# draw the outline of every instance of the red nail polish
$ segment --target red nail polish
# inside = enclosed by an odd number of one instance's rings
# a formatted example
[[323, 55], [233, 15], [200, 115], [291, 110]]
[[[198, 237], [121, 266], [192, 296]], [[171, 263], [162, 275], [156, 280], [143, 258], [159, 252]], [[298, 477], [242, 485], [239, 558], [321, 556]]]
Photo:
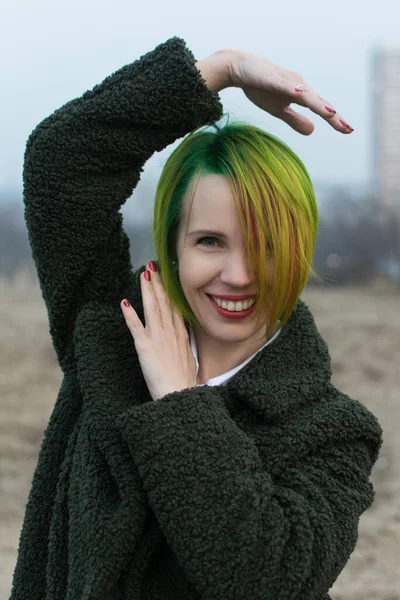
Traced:
[[325, 106], [325, 109], [329, 112], [335, 114], [336, 114], [337, 111], [331, 107], [327, 106]]
[[150, 268], [153, 272], [157, 272], [157, 267], [155, 262], [154, 261], [150, 261], [149, 266]]
[[128, 300], [124, 300], [123, 304], [127, 307], [131, 306], [130, 305], [129, 301]]
[[352, 131], [354, 131], [354, 129], [343, 120], [341, 119], [339, 119], [340, 123], [345, 127], [351, 130]]
[[144, 276], [147, 281], [150, 281], [151, 280], [151, 276], [150, 271], [146, 270], [144, 273]]

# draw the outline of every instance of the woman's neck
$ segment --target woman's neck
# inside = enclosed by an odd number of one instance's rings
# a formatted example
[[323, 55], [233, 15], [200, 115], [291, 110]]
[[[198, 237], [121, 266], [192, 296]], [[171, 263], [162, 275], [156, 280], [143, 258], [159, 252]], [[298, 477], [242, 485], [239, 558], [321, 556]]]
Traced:
[[251, 339], [237, 343], [227, 342], [223, 342], [209, 336], [198, 328], [194, 326], [193, 331], [196, 341], [197, 355], [199, 366], [196, 383], [201, 384], [205, 383], [210, 379], [227, 372], [239, 365], [256, 352], [270, 339], [269, 335], [258, 331]]

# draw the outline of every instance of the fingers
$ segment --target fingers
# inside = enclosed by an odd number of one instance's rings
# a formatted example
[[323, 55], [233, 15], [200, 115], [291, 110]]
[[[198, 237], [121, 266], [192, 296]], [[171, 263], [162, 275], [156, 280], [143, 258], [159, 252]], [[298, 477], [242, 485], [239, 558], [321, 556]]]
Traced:
[[[146, 266], [146, 270], [141, 273], [140, 278], [145, 326], [145, 328], [131, 305], [126, 305], [127, 300], [121, 301], [120, 305], [124, 315], [127, 324], [132, 334], [137, 336], [137, 341], [141, 340], [146, 331], [150, 334], [153, 332], [157, 335], [163, 329], [172, 336], [178, 334], [179, 341], [189, 341], [188, 333], [182, 316], [175, 310], [166, 293], [160, 275], [154, 262], [150, 261]], [[148, 279], [146, 279], [146, 272]]]
[[139, 342], [145, 331], [143, 325], [136, 312], [130, 304], [128, 300], [124, 299], [120, 304], [126, 323], [134, 339], [135, 343]]
[[[314, 89], [307, 83], [301, 75], [295, 72], [285, 70], [281, 70], [279, 75], [276, 79], [274, 85], [274, 91], [287, 97], [291, 103], [295, 103], [309, 109], [316, 114], [323, 118], [333, 128], [341, 133], [350, 133], [354, 130], [340, 114], [336, 110], [334, 106], [328, 101], [316, 93]], [[283, 103], [280, 113], [277, 116], [287, 123], [297, 131], [306, 135], [311, 134], [314, 128], [310, 120], [304, 117]]]
[[148, 297], [150, 305], [156, 305], [155, 310], [159, 321], [155, 321], [150, 312], [147, 320], [146, 316], [146, 327], [150, 320], [171, 333], [172, 334], [174, 330], [182, 335], [187, 334], [183, 319], [174, 309], [167, 295], [156, 265], [154, 261], [150, 261], [145, 267], [150, 273], [151, 281], [145, 281], [143, 275], [142, 290], [144, 294], [143, 301], [145, 306]]
[[151, 334], [151, 331], [160, 331], [161, 327], [162, 327], [169, 323], [167, 318], [161, 290], [158, 288], [162, 285], [156, 273], [149, 269], [149, 263], [148, 263], [145, 270], [141, 273], [140, 278], [143, 307], [146, 328]]
[[[133, 335], [142, 336], [147, 332], [155, 331], [162, 326], [162, 321], [159, 302], [154, 290], [154, 287], [149, 276], [149, 272], [146, 268], [140, 275], [141, 292], [143, 303], [143, 310], [145, 325], [144, 327], [133, 307], [125, 304], [126, 300], [122, 301], [120, 305], [124, 315], [128, 327]], [[148, 275], [149, 279], [146, 279], [146, 272]]]
[[[336, 130], [342, 133], [352, 133], [354, 130], [336, 110], [330, 103], [320, 96], [303, 80], [303, 83], [293, 87], [290, 95], [293, 102], [310, 109], [311, 111], [320, 116], [325, 120]], [[301, 120], [293, 116], [295, 115], [302, 116], [298, 114], [293, 111], [289, 111], [289, 119], [300, 124]]]

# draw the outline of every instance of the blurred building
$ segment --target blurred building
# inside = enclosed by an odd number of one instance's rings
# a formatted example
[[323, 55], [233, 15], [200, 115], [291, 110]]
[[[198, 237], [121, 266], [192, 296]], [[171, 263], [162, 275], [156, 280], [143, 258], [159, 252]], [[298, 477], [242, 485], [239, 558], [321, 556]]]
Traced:
[[375, 49], [372, 55], [371, 75], [372, 107], [371, 123], [372, 137], [372, 152], [373, 158], [372, 173], [374, 193], [379, 200], [383, 209], [381, 217], [384, 221], [385, 207], [395, 208], [400, 218], [400, 43], [396, 46], [382, 46]]

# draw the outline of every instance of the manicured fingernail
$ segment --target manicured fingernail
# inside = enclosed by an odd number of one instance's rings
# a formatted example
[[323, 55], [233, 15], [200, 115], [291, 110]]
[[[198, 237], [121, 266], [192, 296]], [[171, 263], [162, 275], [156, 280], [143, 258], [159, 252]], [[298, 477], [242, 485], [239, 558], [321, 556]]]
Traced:
[[154, 272], [157, 272], [157, 267], [155, 262], [154, 261], [150, 261], [149, 264], [150, 269]]
[[146, 270], [144, 273], [144, 276], [147, 281], [150, 281], [151, 280], [151, 276], [150, 271]]
[[304, 87], [306, 86], [302, 85], [300, 85], [296, 87], [295, 90], [296, 91], [300, 92], [304, 92]]
[[130, 304], [128, 300], [124, 300], [123, 303], [127, 308], [128, 306], [129, 308]]
[[329, 112], [335, 114], [336, 114], [337, 111], [333, 108], [329, 106], [325, 106], [325, 109]]
[[345, 127], [352, 131], [354, 131], [354, 129], [343, 120], [341, 119], [339, 119], [340, 123]]

